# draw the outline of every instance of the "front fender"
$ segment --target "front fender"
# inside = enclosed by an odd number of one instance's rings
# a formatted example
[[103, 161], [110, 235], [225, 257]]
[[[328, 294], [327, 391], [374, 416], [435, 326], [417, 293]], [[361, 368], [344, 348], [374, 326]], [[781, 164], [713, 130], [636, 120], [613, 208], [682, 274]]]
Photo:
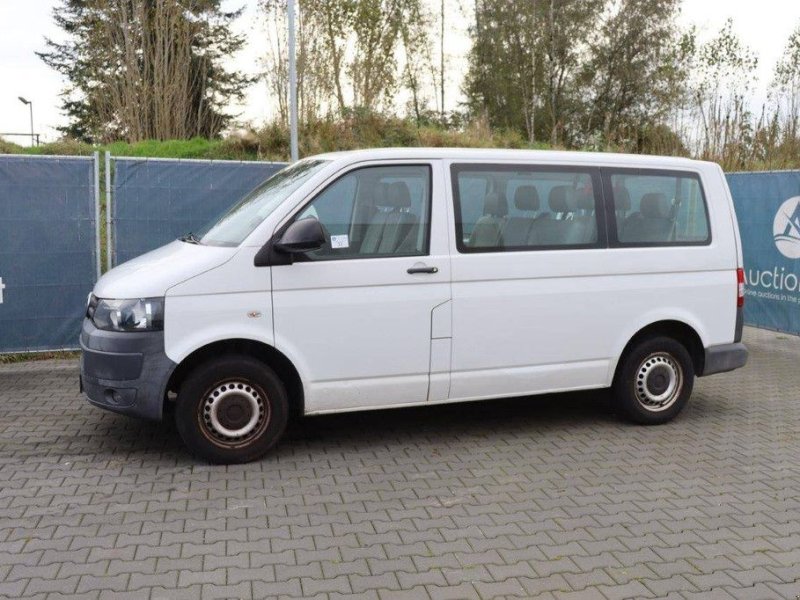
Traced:
[[168, 296], [165, 302], [165, 354], [173, 361], [179, 364], [193, 352], [212, 343], [232, 339], [246, 339], [274, 346], [271, 303], [271, 295], [269, 291], [241, 292], [226, 294], [212, 294], [200, 296]]

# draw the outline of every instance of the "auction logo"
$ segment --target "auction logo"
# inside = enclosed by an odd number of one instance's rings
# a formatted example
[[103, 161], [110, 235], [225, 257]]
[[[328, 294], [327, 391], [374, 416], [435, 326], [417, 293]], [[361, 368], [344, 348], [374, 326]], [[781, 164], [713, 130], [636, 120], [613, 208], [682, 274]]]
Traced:
[[789, 199], [782, 204], [775, 217], [773, 227], [774, 239], [777, 249], [786, 257], [792, 259], [800, 258], [800, 195]]

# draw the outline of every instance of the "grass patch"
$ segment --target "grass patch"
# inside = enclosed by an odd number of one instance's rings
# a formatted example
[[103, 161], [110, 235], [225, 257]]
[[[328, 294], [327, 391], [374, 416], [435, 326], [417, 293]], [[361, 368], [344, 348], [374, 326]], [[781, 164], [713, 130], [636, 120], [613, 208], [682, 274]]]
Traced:
[[22, 353], [0, 354], [0, 365], [5, 364], [12, 364], [32, 361], [53, 360], [51, 359], [66, 360], [74, 360], [80, 358], [80, 352], [76, 351], [49, 351], [47, 352], [34, 352]]

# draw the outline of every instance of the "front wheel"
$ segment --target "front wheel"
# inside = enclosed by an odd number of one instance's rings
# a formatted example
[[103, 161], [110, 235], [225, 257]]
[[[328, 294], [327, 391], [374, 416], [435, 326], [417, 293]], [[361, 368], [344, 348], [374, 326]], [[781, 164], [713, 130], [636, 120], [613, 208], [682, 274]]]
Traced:
[[183, 383], [178, 395], [175, 412], [176, 426], [184, 442], [191, 452], [213, 463], [229, 464], [249, 462], [261, 457], [275, 445], [285, 430], [288, 419], [288, 401], [285, 388], [275, 373], [267, 366], [251, 357], [230, 355], [210, 360], [194, 370]]
[[667, 422], [674, 418], [685, 406], [691, 394], [695, 377], [692, 359], [685, 347], [681, 343], [670, 337], [659, 336], [643, 340], [637, 344], [624, 356], [613, 385], [613, 393], [616, 406], [625, 417], [640, 424], [659, 424]]

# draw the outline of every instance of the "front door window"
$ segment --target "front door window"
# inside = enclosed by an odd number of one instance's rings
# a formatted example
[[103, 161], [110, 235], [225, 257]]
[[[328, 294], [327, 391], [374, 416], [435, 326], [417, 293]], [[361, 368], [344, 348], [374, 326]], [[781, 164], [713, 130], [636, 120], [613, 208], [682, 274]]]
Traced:
[[425, 165], [392, 165], [356, 169], [337, 179], [300, 212], [296, 219], [317, 218], [325, 229], [327, 242], [321, 249], [307, 254], [309, 260], [327, 260], [400, 256], [428, 255], [431, 189], [430, 167]]

